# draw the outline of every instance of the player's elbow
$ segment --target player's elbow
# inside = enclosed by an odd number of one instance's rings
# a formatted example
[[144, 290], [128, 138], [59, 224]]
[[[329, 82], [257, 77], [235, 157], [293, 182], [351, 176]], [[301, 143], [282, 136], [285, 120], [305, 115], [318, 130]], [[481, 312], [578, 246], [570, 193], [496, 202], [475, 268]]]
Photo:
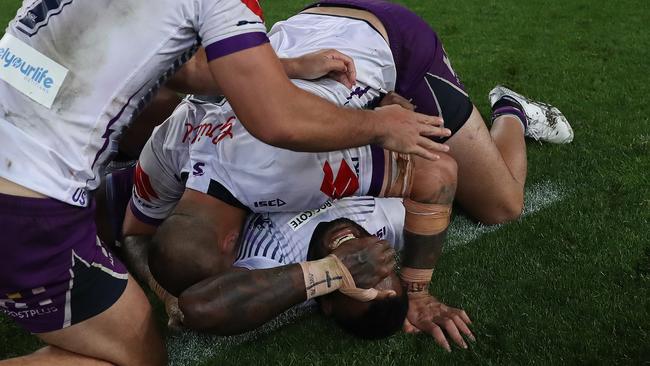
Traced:
[[200, 331], [204, 331], [207, 323], [206, 320], [207, 313], [206, 309], [208, 308], [207, 304], [198, 297], [183, 293], [178, 298], [179, 307], [183, 315], [183, 324], [190, 329]]
[[194, 295], [185, 291], [179, 298], [179, 307], [184, 316], [183, 323], [187, 328], [201, 332], [207, 332], [218, 335], [223, 336], [231, 335], [236, 333], [231, 330], [232, 317], [227, 316], [228, 311], [220, 310], [214, 300], [203, 299], [201, 295]]

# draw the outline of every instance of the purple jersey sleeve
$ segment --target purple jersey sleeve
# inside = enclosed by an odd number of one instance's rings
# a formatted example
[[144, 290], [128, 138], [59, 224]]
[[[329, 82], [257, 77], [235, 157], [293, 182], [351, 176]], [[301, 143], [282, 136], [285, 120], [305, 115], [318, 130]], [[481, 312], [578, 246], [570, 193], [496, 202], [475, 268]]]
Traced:
[[201, 10], [199, 14], [199, 35], [206, 52], [209, 61], [243, 50], [261, 45], [268, 42], [261, 8], [256, 0], [203, 0]]

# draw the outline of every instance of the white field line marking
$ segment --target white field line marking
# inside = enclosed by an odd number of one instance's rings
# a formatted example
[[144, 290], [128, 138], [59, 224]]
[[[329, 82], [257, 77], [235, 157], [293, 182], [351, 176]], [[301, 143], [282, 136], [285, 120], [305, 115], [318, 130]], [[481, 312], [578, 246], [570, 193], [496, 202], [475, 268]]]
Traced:
[[[468, 244], [483, 235], [500, 229], [503, 225], [495, 225], [487, 226], [471, 220], [466, 216], [462, 215], [456, 215], [450, 226], [445, 246], [447, 252], [456, 248], [456, 247]], [[560, 185], [548, 181], [535, 184], [531, 186], [527, 187], [525, 194], [525, 206], [521, 221], [527, 216], [535, 213], [553, 204], [562, 200], [567, 194], [566, 190]]]
[[222, 354], [230, 348], [243, 344], [251, 342], [282, 327], [295, 321], [299, 318], [314, 311], [314, 307], [305, 306], [291, 309], [288, 310], [270, 322], [255, 330], [244, 334], [233, 336], [213, 336], [187, 331], [177, 333], [167, 338], [167, 346], [170, 366], [178, 366], [193, 365], [207, 360]]
[[[313, 311], [313, 307], [303, 307], [289, 310], [270, 322], [258, 329], [241, 335], [224, 337], [206, 335], [188, 331], [175, 334], [167, 338], [167, 347], [171, 366], [181, 366], [190, 365], [205, 361], [224, 353], [229, 348], [251, 342], [284, 326]], [[468, 244], [485, 234], [498, 230], [503, 225], [487, 226], [472, 221], [465, 216], [457, 215], [454, 219], [450, 227], [445, 247], [448, 252], [460, 246]], [[547, 207], [563, 199], [568, 194], [561, 185], [550, 182], [542, 182], [527, 187], [525, 195], [525, 206], [522, 219]]]

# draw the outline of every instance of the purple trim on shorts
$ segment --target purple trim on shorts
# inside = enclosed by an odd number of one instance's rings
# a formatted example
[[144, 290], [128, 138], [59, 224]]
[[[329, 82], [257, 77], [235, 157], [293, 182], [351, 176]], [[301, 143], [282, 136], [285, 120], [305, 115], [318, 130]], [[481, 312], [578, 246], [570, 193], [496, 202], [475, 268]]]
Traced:
[[125, 266], [96, 237], [94, 201], [86, 208], [71, 205], [51, 199], [28, 198], [0, 195], [0, 221], [2, 225], [3, 242], [0, 246], [0, 257], [3, 261], [0, 271], [0, 313], [5, 313], [25, 329], [33, 333], [51, 332], [79, 323], [105, 311], [117, 301], [126, 287], [128, 276]]
[[221, 40], [211, 44], [205, 47], [208, 62], [218, 58], [261, 45], [270, 42], [266, 34], [262, 32], [251, 32], [242, 34]]
[[[18, 216], [49, 216], [67, 214], [88, 208], [74, 206], [64, 202], [50, 198], [39, 198], [25, 197], [2, 194], [0, 192], [0, 213], [12, 214]], [[94, 206], [94, 200], [90, 205], [91, 210]]]
[[372, 176], [370, 186], [367, 195], [370, 196], [377, 197], [381, 193], [381, 189], [383, 184], [384, 173], [385, 167], [385, 156], [384, 149], [377, 146], [371, 145], [372, 165]]
[[158, 226], [165, 220], [161, 219], [158, 219], [152, 218], [146, 215], [140, 211], [138, 209], [133, 203], [133, 201], [129, 201], [129, 206], [130, 210], [137, 219], [146, 224], [154, 226]]

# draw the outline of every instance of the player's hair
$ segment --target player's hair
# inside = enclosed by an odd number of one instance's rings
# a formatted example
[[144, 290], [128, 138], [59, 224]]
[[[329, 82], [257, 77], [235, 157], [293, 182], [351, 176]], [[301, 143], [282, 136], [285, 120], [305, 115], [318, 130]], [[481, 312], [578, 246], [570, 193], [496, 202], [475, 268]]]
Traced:
[[174, 214], [168, 217], [158, 229], [152, 240], [152, 244], [149, 249], [149, 264], [151, 272], [158, 283], [172, 295], [177, 296], [187, 288], [214, 274], [214, 270], [219, 267], [217, 249], [211, 246], [215, 241], [210, 230], [201, 219], [186, 215]]
[[[388, 337], [395, 333], [401, 329], [408, 310], [408, 299], [406, 291], [401, 291], [401, 295], [380, 300], [373, 300], [367, 310], [359, 316], [345, 316], [338, 314], [333, 315], [335, 322], [345, 331], [354, 336], [364, 339], [379, 339]], [[327, 230], [333, 226], [344, 222], [351, 224], [359, 229], [364, 233], [369, 235], [365, 229], [352, 220], [345, 218], [340, 218], [332, 221], [319, 223], [315, 229], [309, 244], [308, 255], [307, 260], [316, 260], [322, 258], [325, 253], [323, 253], [321, 243]], [[318, 303], [321, 298], [314, 298]], [[333, 293], [325, 296], [333, 296]]]
[[373, 300], [367, 311], [360, 316], [356, 317], [333, 316], [336, 323], [345, 331], [356, 337], [364, 339], [380, 339], [388, 337], [399, 331], [402, 327], [408, 311], [408, 296], [406, 291], [402, 291], [400, 295], [380, 300]]

